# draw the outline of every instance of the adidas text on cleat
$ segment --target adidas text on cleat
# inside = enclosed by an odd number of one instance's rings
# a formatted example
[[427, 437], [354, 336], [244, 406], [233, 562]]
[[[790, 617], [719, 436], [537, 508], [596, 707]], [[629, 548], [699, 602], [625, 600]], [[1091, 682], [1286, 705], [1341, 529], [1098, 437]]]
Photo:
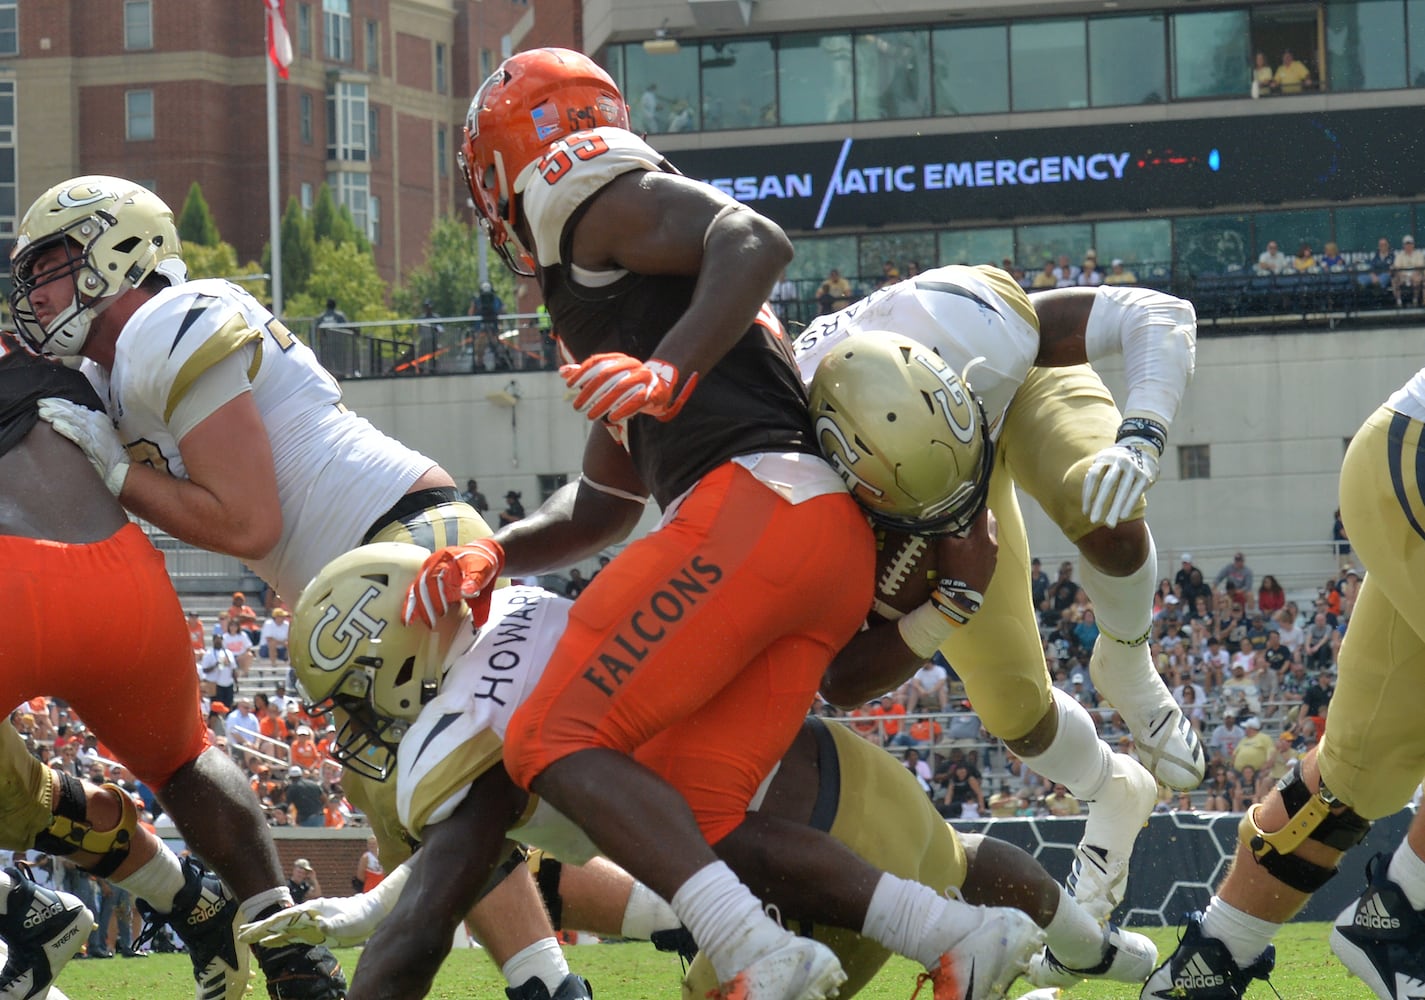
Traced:
[[1400, 888], [1387, 876], [1390, 854], [1375, 855], [1367, 864], [1368, 888], [1364, 895], [1345, 909], [1337, 918], [1330, 939], [1331, 949], [1349, 970], [1367, 984], [1381, 1000], [1419, 1000], [1425, 996], [1425, 912], [1413, 909]]
[[[326, 947], [297, 943], [273, 948], [255, 947], [254, 952], [266, 978], [270, 1000], [342, 1000], [346, 995], [347, 984], [338, 960]], [[268, 912], [259, 915], [259, 919], [272, 914]]]
[[82, 947], [94, 925], [93, 915], [76, 896], [42, 887], [12, 868], [5, 868], [14, 884], [8, 899], [6, 914], [0, 917], [0, 934], [8, 944], [8, 955], [0, 977], [0, 998], [19, 1000], [44, 996], [62, 968]]
[[588, 981], [581, 976], [571, 973], [566, 975], [552, 996], [544, 982], [538, 977], [532, 977], [519, 987], [508, 987], [505, 991], [508, 1000], [592, 1000], [592, 989]]
[[1026, 977], [1038, 987], [1069, 987], [1085, 979], [1100, 979], [1132, 983], [1143, 983], [1153, 971], [1158, 961], [1158, 951], [1152, 941], [1142, 934], [1126, 930], [1111, 922], [1104, 930], [1104, 950], [1102, 960], [1092, 967], [1079, 969], [1071, 968], [1059, 962], [1047, 947], [1031, 959]]
[[1017, 977], [1025, 971], [1031, 957], [1043, 944], [1044, 933], [1027, 914], [1019, 910], [1001, 907], [980, 907], [981, 922], [979, 927], [964, 935], [941, 955], [936, 966], [922, 976], [918, 985], [928, 979], [933, 984], [933, 1000], [984, 1000], [1001, 997]]
[[1189, 913], [1182, 938], [1173, 954], [1151, 974], [1140, 995], [1140, 1000], [1240, 1000], [1251, 979], [1267, 979], [1274, 966], [1275, 949], [1270, 945], [1249, 967], [1242, 968], [1234, 961], [1226, 944], [1208, 936], [1202, 931], [1202, 912]]
[[789, 934], [781, 944], [752, 963], [719, 988], [715, 995], [722, 1000], [825, 1000], [836, 997], [846, 977], [835, 954], [819, 942]]
[[241, 1000], [249, 978], [249, 948], [237, 941], [237, 930], [243, 919], [238, 903], [223, 883], [192, 856], [181, 859], [184, 885], [175, 898], [172, 913], [159, 914], [141, 899], [135, 903], [147, 922], [134, 947], [154, 938], [165, 924], [169, 925], [185, 945], [193, 965], [197, 1000]]

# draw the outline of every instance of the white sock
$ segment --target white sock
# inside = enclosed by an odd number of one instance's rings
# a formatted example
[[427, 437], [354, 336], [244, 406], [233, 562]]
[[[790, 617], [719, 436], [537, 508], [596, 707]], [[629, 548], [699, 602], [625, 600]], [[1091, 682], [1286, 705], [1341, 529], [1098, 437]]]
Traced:
[[1104, 928], [1071, 896], [1063, 886], [1059, 886], [1059, 903], [1053, 918], [1045, 928], [1045, 943], [1058, 961], [1071, 969], [1088, 969], [1099, 965], [1103, 959], [1106, 941]]
[[552, 996], [569, 973], [569, 969], [563, 952], [555, 937], [546, 937], [522, 949], [502, 965], [501, 970], [510, 986], [517, 988], [536, 976], [542, 981]]
[[1412, 907], [1417, 910], [1425, 910], [1425, 861], [1416, 854], [1407, 841], [1402, 841], [1392, 856], [1387, 872], [1388, 877], [1399, 886]]
[[980, 925], [982, 918], [981, 910], [958, 899], [947, 899], [926, 886], [885, 873], [878, 882], [868, 907], [862, 934], [895, 952], [918, 961], [928, 969], [935, 968], [941, 955], [968, 932]]
[[166, 914], [172, 911], [176, 895], [184, 886], [184, 877], [178, 858], [167, 845], [160, 841], [155, 856], [127, 877], [114, 883], [144, 901], [157, 912]]
[[1059, 718], [1056, 735], [1048, 748], [1036, 756], [1021, 756], [1026, 766], [1050, 781], [1064, 784], [1071, 794], [1080, 799], [1092, 799], [1111, 776], [1111, 751], [1099, 738], [1093, 721], [1084, 707], [1065, 693], [1054, 687], [1051, 693]]
[[1131, 728], [1142, 725], [1163, 708], [1173, 706], [1174, 699], [1154, 667], [1144, 639], [1151, 628], [1153, 594], [1156, 582], [1157, 556], [1152, 537], [1148, 532], [1148, 552], [1145, 561], [1130, 575], [1123, 577], [1109, 576], [1091, 565], [1087, 558], [1080, 560], [1080, 580], [1093, 604], [1096, 622], [1102, 634], [1090, 659], [1090, 673], [1096, 690], [1125, 716]]
[[242, 902], [240, 908], [245, 921], [250, 922], [255, 920], [265, 911], [275, 906], [279, 909], [284, 909], [295, 904], [288, 888], [284, 885], [260, 893]]
[[782, 943], [789, 933], [766, 915], [760, 902], [737, 878], [725, 863], [717, 861], [699, 870], [679, 888], [670, 902], [672, 909], [708, 957], [721, 983], [727, 983], [756, 960]]
[[632, 888], [622, 921], [621, 936], [647, 941], [656, 931], [676, 929], [681, 925], [677, 915], [667, 903], [643, 883], [635, 881]]
[[1202, 925], [1205, 934], [1224, 943], [1238, 966], [1244, 968], [1254, 962], [1270, 944], [1281, 925], [1257, 918], [1225, 902], [1219, 896], [1213, 895], [1204, 914]]
[[1128, 576], [1112, 576], [1095, 567], [1087, 556], [1079, 561], [1080, 582], [1091, 601], [1099, 630], [1124, 643], [1145, 642], [1152, 625], [1152, 603], [1157, 581], [1157, 555], [1152, 536], [1144, 523], [1144, 529], [1147, 534], [1147, 553], [1144, 562]]
[[16, 883], [9, 873], [0, 869], [0, 915], [8, 913], [8, 903], [11, 891], [15, 887]]

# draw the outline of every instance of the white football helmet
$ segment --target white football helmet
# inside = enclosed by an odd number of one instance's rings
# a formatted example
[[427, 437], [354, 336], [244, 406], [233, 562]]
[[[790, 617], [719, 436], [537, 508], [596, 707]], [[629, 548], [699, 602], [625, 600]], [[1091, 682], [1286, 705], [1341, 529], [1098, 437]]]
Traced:
[[[37, 199], [21, 220], [11, 256], [13, 287], [9, 298], [18, 330], [37, 350], [59, 356], [77, 356], [85, 344], [93, 318], [104, 311], [120, 293], [140, 285], [156, 272], [175, 284], [187, 279], [172, 210], [159, 197], [135, 182], [115, 177], [95, 175], [70, 179], [52, 187]], [[73, 283], [73, 297], [69, 304], [46, 323], [39, 319], [30, 296], [38, 288], [63, 279]], [[57, 246], [65, 250], [63, 262], [48, 262], [44, 271], [36, 273], [36, 260]]]
[[418, 546], [402, 543], [374, 543], [355, 548], [328, 563], [304, 589], [295, 606], [289, 644], [291, 661], [303, 699], [314, 713], [334, 710], [338, 727], [331, 755], [352, 770], [380, 782], [394, 769], [395, 749], [423, 706], [437, 694], [450, 651], [462, 632], [473, 643], [468, 608], [440, 617], [434, 630], [401, 624], [400, 615], [407, 590], [429, 552]]
[[819, 447], [875, 522], [900, 531], [922, 535], [963, 533], [978, 515], [986, 501], [994, 453], [983, 408], [966, 383], [933, 351], [902, 335], [882, 330], [852, 333], [820, 361], [809, 388], [810, 408]]

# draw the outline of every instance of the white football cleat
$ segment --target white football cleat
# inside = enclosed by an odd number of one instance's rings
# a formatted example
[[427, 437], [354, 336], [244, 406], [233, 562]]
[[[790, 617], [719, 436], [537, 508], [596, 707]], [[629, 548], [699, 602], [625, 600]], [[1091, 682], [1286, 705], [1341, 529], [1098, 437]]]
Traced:
[[721, 986], [717, 993], [723, 1000], [826, 1000], [836, 997], [846, 977], [836, 956], [829, 948], [815, 941], [788, 933], [783, 943], [758, 959]]
[[1112, 913], [1125, 897], [1129, 863], [1137, 835], [1152, 813], [1158, 798], [1157, 783], [1144, 767], [1127, 754], [1113, 753], [1110, 760], [1111, 774], [1088, 805], [1088, 815], [1083, 836], [1076, 850], [1068, 885], [1071, 894], [1101, 923], [1107, 923]]
[[1062, 964], [1047, 947], [1032, 958], [1026, 975], [1031, 982], [1040, 987], [1070, 987], [1085, 979], [1099, 979], [1138, 984], [1144, 983], [1153, 972], [1158, 962], [1158, 952], [1154, 943], [1142, 934], [1126, 930], [1111, 922], [1105, 929], [1103, 957], [1099, 963], [1089, 968], [1075, 969]]
[[1015, 979], [1025, 971], [1032, 956], [1042, 945], [1045, 932], [1022, 910], [1003, 907], [979, 907], [981, 921], [978, 927], [961, 937], [940, 956], [937, 964], [922, 977], [933, 983], [933, 1000], [992, 1000], [1003, 996]]
[[1201, 784], [1205, 775], [1205, 757], [1200, 739], [1156, 672], [1146, 643], [1130, 646], [1109, 640], [1096, 643], [1090, 658], [1090, 674], [1099, 690], [1118, 711], [1132, 733], [1139, 761], [1165, 786], [1178, 791], [1191, 791]]
[[7, 1000], [27, 1000], [44, 997], [61, 970], [83, 946], [95, 924], [92, 914], [80, 899], [70, 894], [40, 886], [15, 868], [5, 868], [13, 883], [8, 899], [6, 914], [0, 918], [0, 930], [8, 945], [4, 966], [0, 973], [0, 998]]

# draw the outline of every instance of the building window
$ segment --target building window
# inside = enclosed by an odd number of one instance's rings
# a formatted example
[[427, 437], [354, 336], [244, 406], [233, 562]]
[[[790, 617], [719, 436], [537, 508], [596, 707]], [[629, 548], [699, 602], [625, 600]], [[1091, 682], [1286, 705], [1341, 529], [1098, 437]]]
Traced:
[[312, 6], [307, 3], [300, 3], [297, 8], [297, 54], [303, 57], [311, 58], [312, 53]]
[[155, 139], [154, 106], [153, 92], [149, 90], [135, 90], [126, 92], [125, 96], [126, 106], [126, 140], [131, 141], [145, 141]]
[[857, 34], [854, 45], [857, 117], [863, 120], [927, 117], [930, 113], [930, 83], [929, 32], [924, 29]]
[[564, 472], [555, 474], [538, 474], [538, 482], [540, 493], [541, 503], [550, 498], [553, 494], [568, 484], [568, 476]]
[[1179, 461], [1179, 478], [1183, 480], [1211, 478], [1210, 469], [1210, 445], [1179, 445], [1178, 449]]
[[380, 25], [378, 21], [367, 20], [365, 24], [365, 66], [367, 71], [374, 74], [379, 73], [380, 65]]
[[935, 30], [931, 36], [935, 77], [934, 87], [935, 113], [939, 115], [961, 115], [1006, 112], [1009, 108], [1008, 28], [1004, 24]]
[[124, 48], [133, 51], [153, 49], [152, 17], [152, 7], [151, 0], [127, 0], [124, 4]]
[[438, 176], [445, 179], [449, 174], [448, 160], [449, 154], [447, 132], [445, 126], [439, 126], [436, 131], [436, 156]]
[[[1326, 40], [1330, 87], [1336, 92], [1403, 88], [1407, 86], [1407, 38], [1411, 43], [1411, 60], [1418, 67], [1423, 53], [1414, 48], [1419, 42], [1417, 21], [1421, 12], [1418, 4], [1411, 4], [1410, 31], [1405, 26], [1402, 6], [1399, 0], [1390, 2], [1333, 3], [1326, 6]], [[1313, 51], [1294, 47], [1294, 57], [1308, 64], [1314, 81], [1320, 82]], [[1268, 59], [1276, 66], [1280, 60], [1280, 51], [1267, 51]], [[1303, 35], [1314, 38], [1314, 30], [1306, 30]], [[1284, 39], [1277, 49], [1291, 44]], [[1418, 86], [1421, 78], [1416, 74], [1415, 81]]]
[[368, 214], [367, 239], [373, 245], [380, 245], [380, 198], [371, 195], [368, 199]]
[[851, 37], [847, 34], [796, 34], [783, 36], [778, 41], [778, 77], [781, 120], [783, 124], [813, 124], [851, 121], [853, 113], [852, 55]]
[[699, 90], [699, 46], [686, 45], [676, 53], [648, 53], [640, 46], [630, 46], [626, 51], [628, 89], [624, 92], [630, 106], [633, 129], [649, 134], [667, 133], [675, 120], [681, 132], [699, 130], [700, 110], [703, 106]]
[[327, 160], [363, 162], [368, 159], [368, 107], [367, 88], [365, 84], [336, 80], [331, 83], [327, 98]]
[[1172, 46], [1174, 97], [1180, 99], [1248, 95], [1252, 76], [1246, 71], [1252, 64], [1250, 19], [1247, 9], [1174, 14], [1172, 18]]
[[347, 207], [359, 232], [369, 233], [369, 213], [370, 207], [369, 174], [341, 171], [331, 175], [333, 193], [338, 203]]
[[299, 120], [300, 138], [303, 144], [310, 145], [314, 140], [313, 125], [313, 103], [312, 96], [306, 92], [299, 96]]
[[322, 0], [323, 14], [324, 57], [329, 60], [343, 63], [350, 62], [352, 58], [352, 31], [351, 0]]
[[379, 116], [376, 107], [370, 107], [368, 115], [368, 142], [369, 158], [373, 161], [379, 158], [380, 153], [379, 136]]
[[0, 0], [0, 55], [13, 55], [19, 53], [18, 38], [17, 11], [18, 0]]
[[17, 226], [17, 185], [15, 131], [15, 83], [11, 81], [0, 81], [0, 236], [8, 239], [14, 236]]
[[1012, 106], [1016, 112], [1087, 107], [1088, 94], [1086, 24], [1085, 19], [1070, 19], [1015, 23], [1010, 26], [1010, 62]]
[[313, 188], [311, 182], [302, 182], [299, 186], [299, 203], [304, 211], [310, 211], [313, 204]]
[[434, 46], [434, 88], [436, 93], [443, 94], [448, 93], [447, 48], [444, 43], [436, 42]]
[[[1166, 22], [1162, 13], [1142, 16], [1090, 18], [1088, 22], [1090, 87], [1091, 103], [1095, 106], [1127, 105], [1164, 103], [1167, 97]], [[1134, 59], [1125, 58], [1124, 53], [1134, 53]]]
[[[705, 100], [704, 128], [751, 128], [777, 124], [775, 56], [770, 39], [739, 39], [703, 43], [700, 55], [703, 94], [717, 96]], [[676, 114], [669, 121], [669, 132], [683, 131]]]

